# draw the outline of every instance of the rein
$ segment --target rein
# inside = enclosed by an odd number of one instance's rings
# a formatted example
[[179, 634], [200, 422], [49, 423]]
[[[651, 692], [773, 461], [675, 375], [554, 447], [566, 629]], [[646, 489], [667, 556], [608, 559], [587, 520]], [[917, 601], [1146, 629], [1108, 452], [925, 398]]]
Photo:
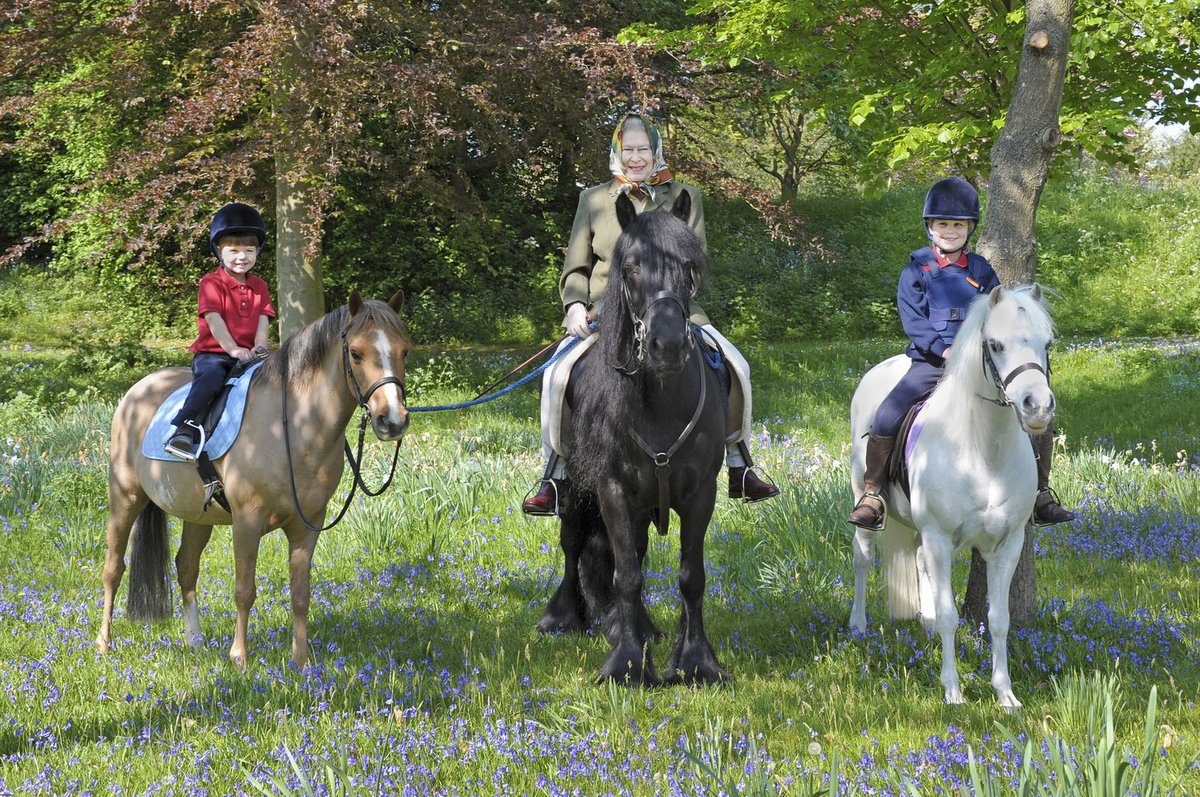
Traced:
[[382, 485], [375, 492], [368, 488], [362, 476], [361, 469], [366, 426], [369, 421], [369, 408], [367, 402], [376, 390], [388, 384], [398, 384], [402, 402], [407, 403], [404, 382], [395, 376], [383, 377], [368, 387], [364, 394], [361, 389], [350, 365], [347, 337], [349, 324], [341, 334], [343, 363], [345, 372], [350, 380], [358, 406], [364, 410], [360, 420], [356, 454], [352, 452], [349, 443], [344, 441], [344, 455], [349, 464], [354, 477], [349, 495], [334, 519], [323, 527], [313, 523], [305, 516], [300, 506], [290, 443], [287, 380], [283, 380], [281, 387], [284, 439], [293, 506], [299, 518], [308, 529], [319, 533], [330, 529], [342, 520], [358, 488], [369, 496], [381, 495], [391, 484], [398, 458], [401, 441], [397, 441], [388, 475]]
[[1038, 372], [1049, 378], [1046, 370], [1039, 362], [1026, 362], [1014, 368], [1003, 380], [988, 347], [986, 339], [981, 346], [983, 364], [991, 379], [994, 386], [999, 390], [1001, 398], [997, 399], [981, 396], [977, 396], [983, 400], [987, 401], [1001, 407], [1013, 406], [1013, 402], [1008, 398], [1006, 389], [1017, 376], [1028, 371], [1033, 370]]

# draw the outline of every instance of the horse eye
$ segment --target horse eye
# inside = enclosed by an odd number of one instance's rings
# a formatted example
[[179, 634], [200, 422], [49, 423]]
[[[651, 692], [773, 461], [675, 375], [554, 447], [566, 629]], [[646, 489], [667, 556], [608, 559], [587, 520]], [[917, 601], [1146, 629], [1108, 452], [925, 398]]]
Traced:
[[355, 363], [362, 363], [362, 356], [357, 350], [351, 349], [350, 351], [350, 355], [352, 359]]
[[1004, 345], [998, 341], [993, 340], [988, 342], [989, 347], [994, 354], [1001, 354], [1004, 350]]

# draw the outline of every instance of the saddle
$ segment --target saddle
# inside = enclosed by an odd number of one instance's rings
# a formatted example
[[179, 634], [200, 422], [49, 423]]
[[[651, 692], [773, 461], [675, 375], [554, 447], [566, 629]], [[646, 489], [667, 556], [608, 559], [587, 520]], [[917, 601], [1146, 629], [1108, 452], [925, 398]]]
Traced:
[[[226, 510], [230, 511], [223, 487], [212, 461], [225, 455], [240, 431], [247, 393], [255, 372], [262, 361], [260, 359], [238, 365], [234, 368], [200, 424], [204, 431], [205, 446], [196, 460], [197, 469], [205, 487], [205, 510], [214, 500]], [[190, 382], [173, 391], [161, 404], [147, 428], [142, 444], [142, 456], [148, 459], [177, 462], [176, 458], [164, 452], [164, 445], [173, 428], [171, 420], [182, 405], [190, 388]]]
[[906, 497], [911, 500], [908, 463], [911, 449], [919, 435], [922, 425], [918, 417], [932, 391], [919, 399], [907, 413], [898, 432], [896, 442], [892, 450], [887, 466], [888, 484], [900, 486]]

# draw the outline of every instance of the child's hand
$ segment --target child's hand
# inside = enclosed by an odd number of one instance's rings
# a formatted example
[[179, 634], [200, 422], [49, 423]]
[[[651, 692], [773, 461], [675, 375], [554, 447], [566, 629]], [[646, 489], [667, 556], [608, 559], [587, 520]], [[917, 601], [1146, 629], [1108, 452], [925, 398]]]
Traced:
[[242, 363], [248, 362], [254, 359], [252, 352], [248, 349], [243, 347], [236, 347], [230, 351], [230, 355]]

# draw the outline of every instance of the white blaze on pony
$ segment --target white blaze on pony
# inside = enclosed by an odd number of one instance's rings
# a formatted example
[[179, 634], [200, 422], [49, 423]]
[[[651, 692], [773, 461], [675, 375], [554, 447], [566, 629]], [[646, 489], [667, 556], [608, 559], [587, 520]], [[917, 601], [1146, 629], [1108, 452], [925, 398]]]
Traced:
[[[989, 613], [988, 622], [993, 648], [993, 683], [1000, 704], [1011, 711], [1021, 707], [1013, 692], [1008, 670], [1009, 589], [1036, 496], [1036, 464], [1029, 436], [1047, 430], [1056, 405], [1048, 381], [1048, 349], [1055, 333], [1038, 285], [1007, 289], [997, 288], [974, 302], [958, 335], [944, 377], [923, 408], [921, 431], [912, 446], [908, 462], [911, 500], [897, 485], [891, 485], [887, 524], [880, 532], [856, 529], [854, 553], [855, 584], [850, 629], [861, 633], [866, 629], [866, 581], [873, 562], [875, 536], [879, 533], [891, 616], [904, 619], [920, 616], [927, 631], [936, 631], [942, 642], [941, 678], [947, 703], [963, 703], [955, 659], [954, 636], [959, 620], [951, 584], [953, 554], [969, 546], [978, 549], [987, 564]], [[865, 439], [876, 409], [908, 367], [908, 357], [899, 354], [875, 366], [862, 379], [851, 402], [852, 487], [856, 501], [864, 493]]]

